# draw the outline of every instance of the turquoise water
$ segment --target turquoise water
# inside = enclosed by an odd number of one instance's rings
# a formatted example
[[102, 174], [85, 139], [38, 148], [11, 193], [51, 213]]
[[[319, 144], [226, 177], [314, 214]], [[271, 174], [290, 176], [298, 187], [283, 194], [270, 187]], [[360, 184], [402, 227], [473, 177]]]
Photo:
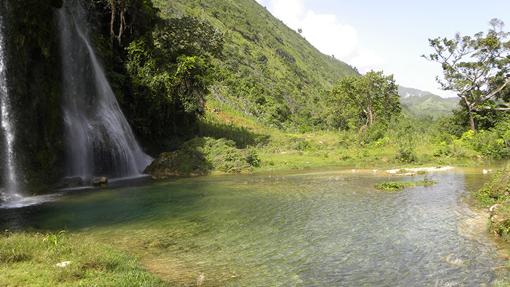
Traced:
[[[489, 285], [504, 274], [497, 274], [496, 267], [504, 264], [483, 228], [473, 227], [475, 215], [465, 204], [463, 198], [469, 190], [479, 187], [486, 177], [458, 170], [425, 175], [439, 184], [429, 187], [419, 187], [395, 193], [381, 192], [374, 189], [375, 184], [389, 179], [387, 175], [379, 174], [340, 172], [323, 172], [303, 174], [210, 177], [159, 183], [141, 187], [131, 187], [66, 195], [56, 201], [23, 209], [1, 210], [2, 228], [36, 230], [67, 230], [80, 233], [114, 245], [140, 257], [144, 266], [174, 285], [193, 286], [200, 275], [204, 278], [204, 286], [478, 286]], [[424, 175], [411, 178], [394, 177], [390, 180], [422, 180]]]

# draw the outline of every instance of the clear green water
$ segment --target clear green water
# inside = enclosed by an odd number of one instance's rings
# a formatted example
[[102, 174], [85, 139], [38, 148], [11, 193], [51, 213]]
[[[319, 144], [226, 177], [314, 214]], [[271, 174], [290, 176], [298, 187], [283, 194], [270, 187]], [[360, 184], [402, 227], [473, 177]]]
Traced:
[[[497, 258], [495, 247], [483, 230], [475, 235], [469, 235], [464, 231], [467, 220], [474, 216], [462, 199], [469, 190], [480, 186], [485, 177], [458, 171], [428, 175], [437, 185], [430, 187], [420, 187], [394, 193], [376, 191], [373, 185], [389, 178], [385, 176], [331, 172], [303, 174], [218, 177], [180, 180], [141, 187], [132, 187], [62, 196], [58, 201], [24, 209], [2, 210], [2, 228], [38, 230], [67, 230], [80, 233], [114, 245], [140, 257], [143, 264], [173, 285], [194, 285], [201, 273], [205, 279], [203, 286], [478, 286], [492, 283], [499, 275], [494, 270], [505, 262]], [[424, 179], [420, 175], [411, 180]]]

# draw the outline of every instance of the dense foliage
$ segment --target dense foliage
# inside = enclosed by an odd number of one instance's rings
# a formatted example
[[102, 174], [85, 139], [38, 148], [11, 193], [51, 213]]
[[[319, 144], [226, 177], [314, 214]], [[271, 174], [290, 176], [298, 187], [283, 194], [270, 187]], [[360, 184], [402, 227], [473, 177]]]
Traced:
[[157, 8], [153, 6], [152, 1], [142, 0], [117, 1], [99, 0], [93, 3], [89, 3], [90, 21], [96, 29], [96, 47], [105, 61], [109, 79], [114, 89], [124, 112], [138, 137], [149, 152], [155, 153], [174, 148], [184, 140], [193, 136], [197, 131], [197, 120], [204, 112], [205, 98], [216, 74], [212, 57], [220, 57], [223, 47], [223, 36], [206, 21], [188, 16], [182, 16], [174, 18], [162, 19]]
[[387, 76], [380, 72], [371, 71], [362, 76], [351, 76], [342, 78], [331, 92], [328, 98], [328, 109], [324, 112], [329, 126], [343, 130], [364, 128], [368, 128], [376, 124], [387, 124], [391, 119], [399, 114], [401, 110], [398, 92], [398, 88], [392, 76]]
[[134, 95], [140, 104], [133, 107], [139, 117], [144, 119], [143, 126], [138, 126], [145, 138], [155, 141], [175, 135], [183, 128], [182, 122], [187, 120], [189, 128], [197, 116], [203, 115], [205, 107], [205, 100], [214, 77], [211, 57], [220, 57], [223, 46], [223, 36], [211, 26], [204, 22], [191, 17], [169, 19], [161, 23], [154, 31], [139, 39], [132, 42], [127, 49], [128, 53], [127, 70], [132, 76], [135, 88], [138, 92]]

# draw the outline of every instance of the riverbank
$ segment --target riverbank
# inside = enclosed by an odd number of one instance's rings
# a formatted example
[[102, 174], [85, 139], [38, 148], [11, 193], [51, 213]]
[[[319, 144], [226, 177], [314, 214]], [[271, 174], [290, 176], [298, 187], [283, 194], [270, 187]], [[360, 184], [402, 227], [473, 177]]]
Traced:
[[5, 231], [0, 234], [0, 281], [2, 286], [166, 286], [163, 282], [154, 275], [144, 270], [136, 257], [118, 249], [115, 245], [104, 243], [78, 233], [72, 233], [63, 231], [43, 233], [39, 232], [13, 232]]
[[480, 189], [473, 193], [473, 197], [475, 200], [475, 204], [479, 207], [487, 209], [489, 213], [489, 229], [491, 233], [502, 240], [510, 242], [510, 172], [507, 167], [494, 173], [489, 181]]

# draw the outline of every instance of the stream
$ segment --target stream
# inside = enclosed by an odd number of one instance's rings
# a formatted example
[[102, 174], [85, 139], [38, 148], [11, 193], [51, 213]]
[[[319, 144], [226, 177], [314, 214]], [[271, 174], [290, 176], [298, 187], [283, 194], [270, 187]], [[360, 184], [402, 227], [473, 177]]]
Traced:
[[[283, 173], [262, 175], [218, 176], [153, 183], [145, 186], [137, 186], [62, 195], [55, 200], [38, 205], [14, 209], [0, 209], [0, 228], [13, 230], [50, 231], [66, 230], [109, 243], [139, 257], [144, 267], [174, 285], [193, 286], [200, 275], [204, 278], [204, 286], [487, 286], [507, 276], [503, 268], [504, 260], [498, 257], [496, 247], [486, 231], [486, 218], [472, 211], [464, 200], [469, 191], [480, 187], [487, 178], [479, 172], [456, 169], [412, 177], [391, 177], [383, 172], [328, 171], [304, 173]], [[438, 182], [433, 186], [407, 189], [401, 192], [383, 192], [375, 190], [374, 185], [387, 180], [421, 180], [425, 177]]]

